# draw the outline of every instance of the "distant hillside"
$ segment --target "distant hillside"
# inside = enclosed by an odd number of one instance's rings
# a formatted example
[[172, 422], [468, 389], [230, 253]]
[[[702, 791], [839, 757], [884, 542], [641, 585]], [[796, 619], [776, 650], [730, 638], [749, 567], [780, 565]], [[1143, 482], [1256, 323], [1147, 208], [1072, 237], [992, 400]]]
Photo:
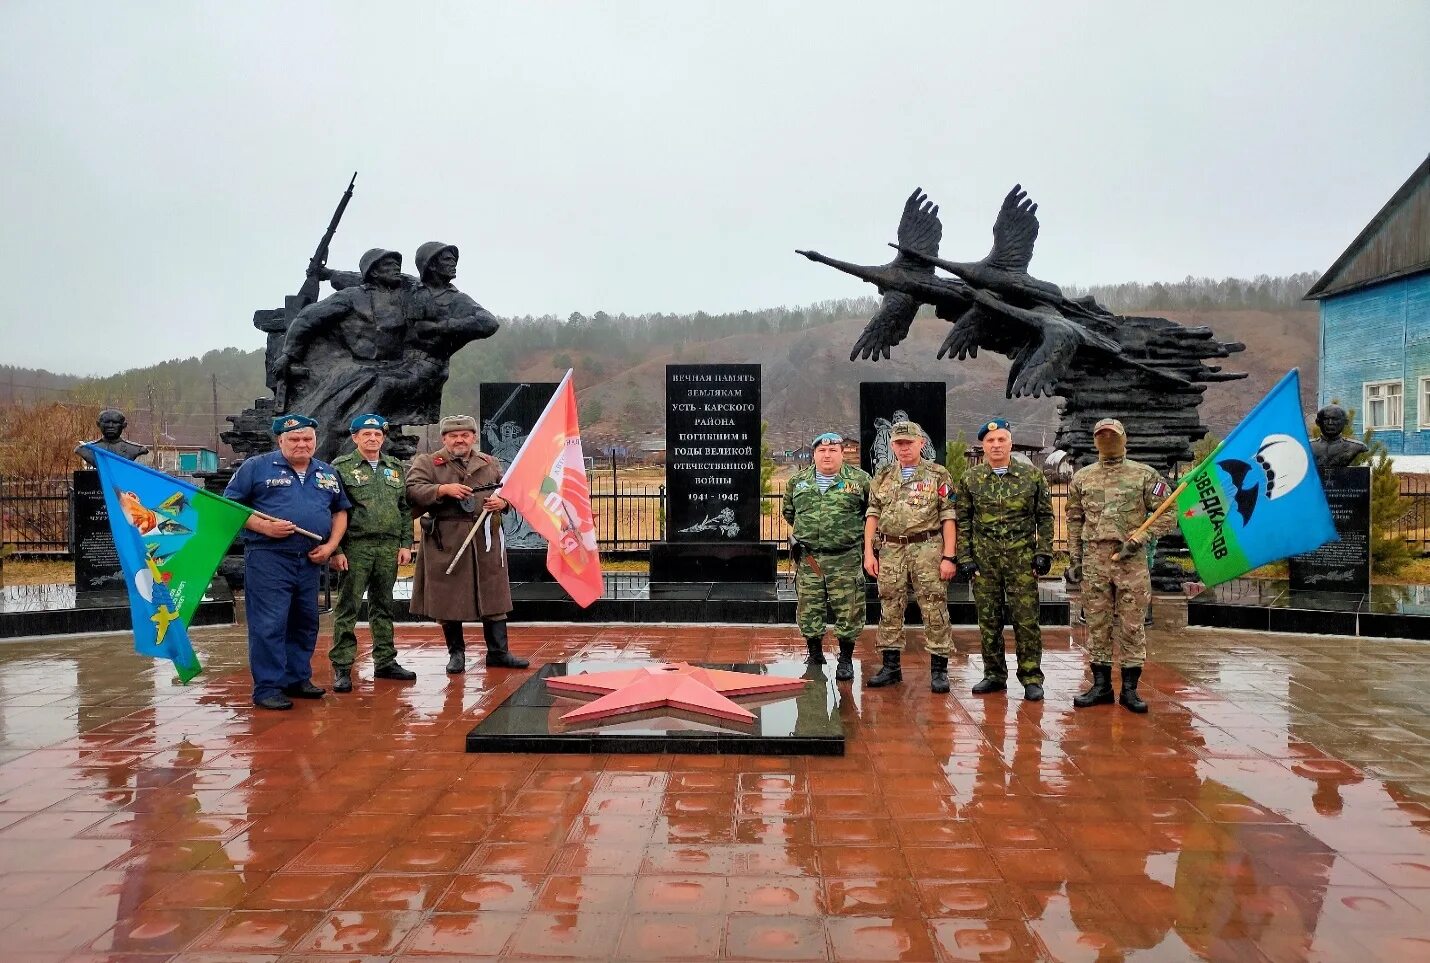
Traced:
[[[664, 431], [664, 366], [669, 363], [760, 363], [763, 367], [764, 411], [774, 448], [794, 447], [820, 429], [854, 430], [860, 381], [944, 380], [949, 386], [951, 428], [969, 427], [996, 413], [1011, 418], [1020, 429], [1020, 440], [1051, 443], [1057, 420], [1057, 401], [1004, 398], [1008, 360], [986, 353], [964, 362], [934, 360], [948, 325], [925, 312], [889, 361], [849, 363], [849, 350], [878, 303], [873, 297], [786, 308], [720, 314], [626, 316], [605, 314], [509, 319], [492, 339], [471, 344], [454, 357], [442, 411], [474, 411], [482, 380], [553, 381], [574, 366], [589, 448], [610, 443], [630, 444]], [[1281, 278], [1193, 279], [1173, 283], [1108, 285], [1083, 290], [1124, 312], [1155, 313], [1188, 325], [1208, 325], [1222, 341], [1244, 341], [1248, 350], [1221, 362], [1226, 369], [1250, 372], [1249, 380], [1209, 386], [1203, 420], [1222, 433], [1290, 367], [1300, 366], [1309, 399], [1313, 399], [1317, 372], [1317, 315], [1314, 306], [1298, 300], [1314, 276], [1308, 273]], [[231, 348], [100, 378], [86, 379], [0, 366], [0, 400], [11, 371], [22, 401], [72, 399], [124, 408], [141, 441], [163, 432], [179, 442], [209, 444], [226, 414], [236, 413], [264, 394], [261, 352]]]

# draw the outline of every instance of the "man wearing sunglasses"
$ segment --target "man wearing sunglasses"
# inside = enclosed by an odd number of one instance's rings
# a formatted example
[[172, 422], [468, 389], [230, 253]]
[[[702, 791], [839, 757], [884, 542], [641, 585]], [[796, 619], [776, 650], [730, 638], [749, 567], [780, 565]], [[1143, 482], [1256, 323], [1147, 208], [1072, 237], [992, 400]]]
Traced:
[[808, 648], [807, 665], [825, 665], [822, 647], [827, 611], [832, 612], [839, 653], [835, 677], [839, 681], [853, 680], [852, 654], [866, 619], [866, 598], [862, 559], [863, 525], [868, 503], [870, 476], [858, 468], [843, 463], [843, 438], [835, 432], [824, 432], [812, 441], [812, 465], [796, 473], [788, 482], [783, 503], [783, 516], [792, 527], [791, 548], [797, 598], [797, 621]]

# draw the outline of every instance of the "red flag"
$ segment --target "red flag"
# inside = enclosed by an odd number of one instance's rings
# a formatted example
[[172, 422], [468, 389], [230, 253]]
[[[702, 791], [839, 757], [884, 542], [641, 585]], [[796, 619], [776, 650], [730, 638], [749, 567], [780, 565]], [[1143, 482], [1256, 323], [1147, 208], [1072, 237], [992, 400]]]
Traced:
[[498, 493], [521, 514], [532, 528], [548, 540], [547, 566], [550, 572], [576, 602], [586, 608], [603, 594], [603, 582], [597, 549], [597, 540], [581, 442], [572, 373], [570, 369], [510, 465]]

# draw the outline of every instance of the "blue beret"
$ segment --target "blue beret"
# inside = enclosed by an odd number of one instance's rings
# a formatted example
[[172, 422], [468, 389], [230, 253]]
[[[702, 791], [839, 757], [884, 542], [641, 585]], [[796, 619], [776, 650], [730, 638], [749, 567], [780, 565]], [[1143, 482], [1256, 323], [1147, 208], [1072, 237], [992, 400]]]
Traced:
[[385, 432], [389, 426], [387, 420], [380, 415], [373, 413], [357, 415], [350, 423], [350, 434], [355, 434], [359, 431], [366, 428], [375, 428]]
[[319, 425], [316, 420], [301, 414], [288, 414], [273, 419], [271, 426], [271, 431], [274, 436], [280, 435], [288, 431], [306, 428], [315, 428]]
[[980, 425], [977, 435], [977, 440], [982, 441], [989, 432], [996, 430], [1000, 430], [1011, 431], [1011, 425], [1006, 419], [998, 418], [994, 418]]

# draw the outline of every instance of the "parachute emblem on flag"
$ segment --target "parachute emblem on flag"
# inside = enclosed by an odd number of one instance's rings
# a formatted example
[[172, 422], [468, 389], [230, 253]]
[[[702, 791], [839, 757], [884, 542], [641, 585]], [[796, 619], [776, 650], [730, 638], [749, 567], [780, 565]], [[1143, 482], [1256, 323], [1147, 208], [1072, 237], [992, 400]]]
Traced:
[[1284, 496], [1296, 488], [1306, 476], [1309, 464], [1306, 449], [1291, 436], [1279, 433], [1266, 436], [1252, 458], [1261, 471], [1262, 478], [1255, 477], [1253, 466], [1243, 460], [1227, 459], [1217, 463], [1227, 473], [1235, 487], [1234, 502], [1244, 525], [1250, 522], [1264, 486], [1267, 499], [1274, 500]]

